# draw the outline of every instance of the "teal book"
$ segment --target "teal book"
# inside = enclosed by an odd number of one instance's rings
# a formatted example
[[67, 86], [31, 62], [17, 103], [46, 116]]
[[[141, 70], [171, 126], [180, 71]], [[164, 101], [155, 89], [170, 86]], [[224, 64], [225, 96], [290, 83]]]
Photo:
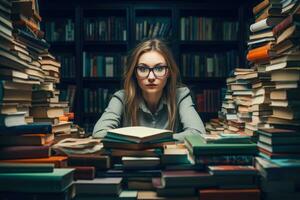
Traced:
[[0, 173], [32, 173], [49, 172], [53, 172], [54, 168], [54, 164], [50, 164], [30, 163], [0, 163]]
[[73, 181], [73, 177], [74, 169], [70, 168], [58, 169], [55, 168], [53, 172], [33, 173], [0, 173], [0, 186], [1, 184], [0, 191], [3, 192], [33, 192], [38, 193], [49, 192], [51, 193], [64, 191], [72, 185]]
[[75, 200], [97, 200], [101, 199], [110, 200], [136, 200], [139, 192], [135, 191], [124, 190], [118, 195], [120, 196], [110, 196], [100, 197], [100, 199], [98, 194], [82, 194], [76, 195]]
[[185, 143], [189, 151], [195, 155], [195, 156], [200, 155], [216, 155], [233, 154], [237, 155], [244, 154], [256, 154], [257, 152], [257, 146], [255, 143], [243, 144], [236, 143], [228, 144], [216, 144], [212, 143], [208, 144], [206, 143], [202, 140], [200, 135], [189, 135], [191, 136], [186, 136], [185, 141]]

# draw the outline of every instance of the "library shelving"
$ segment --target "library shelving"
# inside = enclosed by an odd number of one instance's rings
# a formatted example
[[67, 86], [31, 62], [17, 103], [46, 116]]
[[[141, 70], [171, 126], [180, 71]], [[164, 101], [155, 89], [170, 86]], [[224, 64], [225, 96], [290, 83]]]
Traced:
[[[195, 105], [204, 122], [216, 116], [222, 97], [222, 90], [226, 85], [226, 78], [233, 68], [246, 66], [245, 54], [247, 49], [246, 44], [248, 30], [247, 25], [251, 19], [250, 2], [231, 0], [226, 1], [208, 0], [197, 1], [187, 0], [183, 2], [179, 0], [165, 1], [132, 1], [128, 0], [120, 1], [88, 1], [78, 0], [72, 1], [40, 1], [40, 12], [43, 19], [42, 28], [45, 32], [45, 37], [51, 45], [50, 52], [57, 56], [62, 64], [61, 70], [62, 74], [59, 86], [63, 91], [64, 98], [71, 94], [74, 99], [72, 105], [75, 112], [75, 121], [90, 131], [108, 102], [111, 94], [122, 87], [122, 73], [125, 66], [126, 56], [131, 49], [142, 39], [156, 37], [162, 39], [168, 43], [180, 68], [182, 82], [192, 89]], [[209, 108], [202, 107], [209, 105]]]

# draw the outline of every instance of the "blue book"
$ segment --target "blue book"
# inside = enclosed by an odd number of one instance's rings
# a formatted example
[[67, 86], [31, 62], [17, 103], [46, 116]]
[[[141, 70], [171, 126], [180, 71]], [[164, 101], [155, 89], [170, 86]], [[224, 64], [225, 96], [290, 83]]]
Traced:
[[43, 133], [44, 134], [48, 134], [52, 133], [52, 124], [50, 123], [42, 122], [40, 123], [35, 123], [23, 125], [15, 126], [10, 127], [0, 126], [0, 135], [15, 134], [15, 135], [28, 134], [39, 134]]

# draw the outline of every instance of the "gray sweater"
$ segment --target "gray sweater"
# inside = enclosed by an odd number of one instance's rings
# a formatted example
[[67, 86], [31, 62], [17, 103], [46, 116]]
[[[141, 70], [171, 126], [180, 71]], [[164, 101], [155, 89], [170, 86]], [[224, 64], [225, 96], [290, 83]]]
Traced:
[[[197, 134], [205, 133], [205, 128], [202, 121], [199, 116], [194, 107], [190, 94], [190, 90], [186, 87], [182, 87], [177, 89], [176, 94], [177, 114], [176, 112], [175, 129], [174, 138], [178, 140], [182, 141], [186, 135]], [[107, 130], [121, 127], [125, 127], [130, 126], [130, 122], [128, 119], [124, 119], [123, 110], [124, 112], [124, 101], [125, 95], [124, 90], [119, 90], [114, 94], [109, 103], [105, 111], [97, 122], [94, 128], [93, 133], [93, 138], [101, 138], [105, 136], [107, 132]], [[167, 129], [168, 123], [168, 113], [166, 101], [164, 98], [161, 98], [158, 107], [157, 111], [155, 113], [151, 113], [144, 101], [140, 103], [138, 111], [139, 121], [139, 125], [149, 127], [163, 129]]]

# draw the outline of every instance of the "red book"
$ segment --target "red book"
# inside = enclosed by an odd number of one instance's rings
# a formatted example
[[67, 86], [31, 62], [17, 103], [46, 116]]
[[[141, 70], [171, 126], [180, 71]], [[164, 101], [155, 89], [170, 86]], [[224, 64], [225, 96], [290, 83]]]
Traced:
[[51, 154], [50, 146], [9, 146], [5, 147], [1, 147], [0, 150], [0, 159], [14, 159], [33, 158], [46, 158], [50, 156]]
[[204, 95], [202, 94], [198, 94], [197, 97], [197, 111], [200, 112], [204, 112]]
[[56, 168], [60, 168], [67, 167], [67, 157], [63, 156], [51, 156], [48, 158], [42, 158], [24, 159], [20, 159], [4, 160], [0, 160], [0, 163], [19, 163], [53, 163], [55, 167]]
[[280, 33], [286, 29], [293, 24], [294, 21], [299, 21], [300, 17], [299, 19], [299, 15], [291, 15], [287, 17], [282, 21], [274, 27], [272, 31], [273, 31], [274, 35], [276, 35]]
[[110, 160], [108, 156], [98, 155], [90, 154], [86, 154], [84, 155], [72, 155], [68, 156], [68, 166], [92, 166], [99, 170], [104, 169], [108, 169], [110, 166]]
[[220, 200], [218, 199], [227, 200], [260, 200], [260, 190], [258, 189], [203, 189], [199, 190], [199, 199], [204, 200]]
[[93, 180], [95, 177], [95, 167], [89, 166], [74, 166], [71, 168], [75, 168], [74, 177], [75, 180]]

